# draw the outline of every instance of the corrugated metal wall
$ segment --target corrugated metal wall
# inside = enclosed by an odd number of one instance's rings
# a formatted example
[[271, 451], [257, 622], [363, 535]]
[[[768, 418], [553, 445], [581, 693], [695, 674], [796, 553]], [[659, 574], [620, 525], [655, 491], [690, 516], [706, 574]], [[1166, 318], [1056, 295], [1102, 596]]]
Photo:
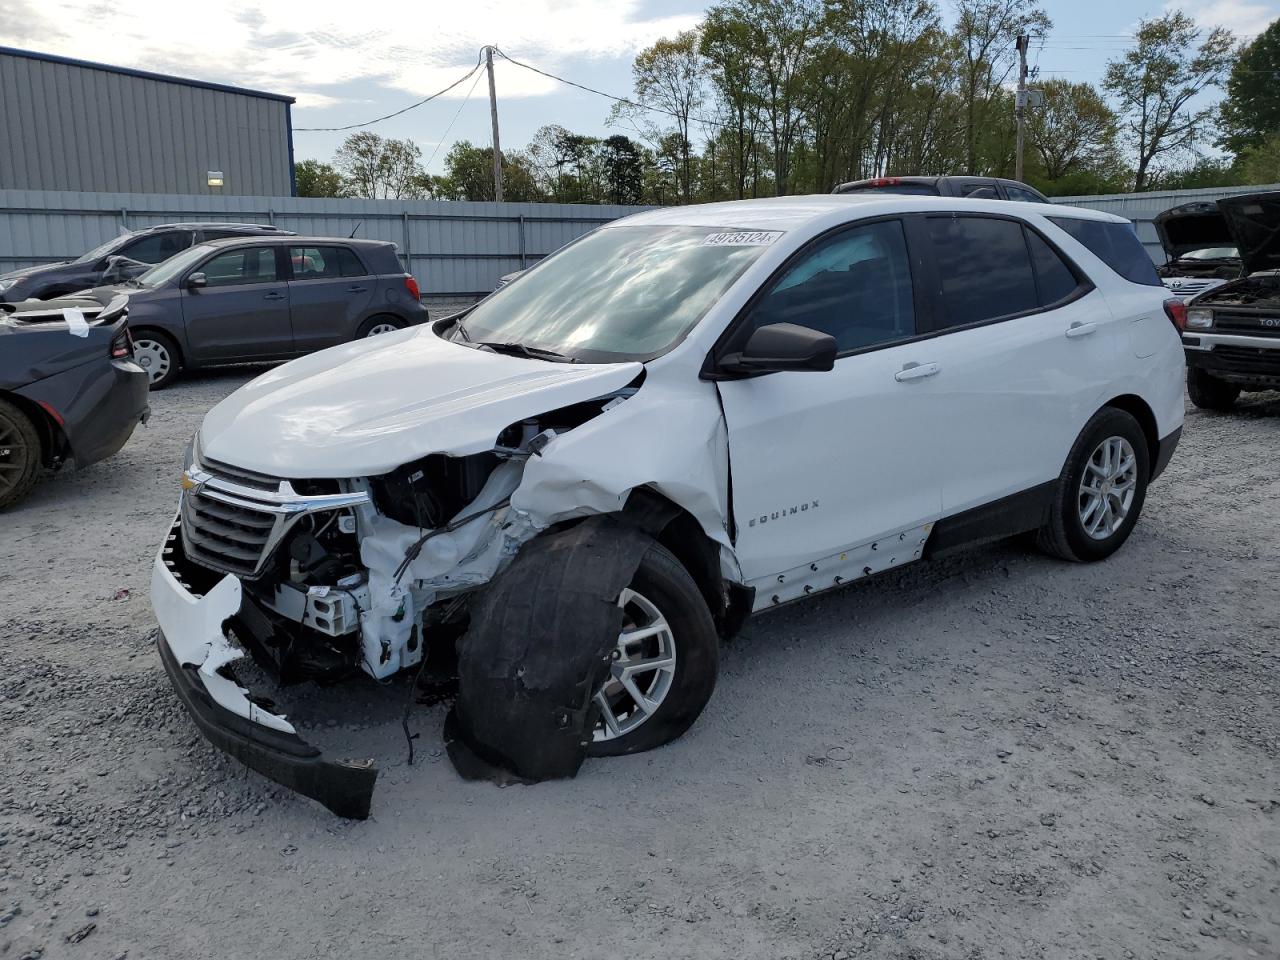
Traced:
[[[78, 64], [0, 52], [0, 117], [4, 118], [0, 147], [0, 188], [200, 194], [224, 192], [240, 195], [287, 195], [293, 191], [288, 101], [174, 82]], [[223, 171], [226, 183], [221, 191], [207, 186], [208, 171]]]
[[243, 197], [167, 196], [140, 194], [0, 190], [0, 272], [40, 263], [74, 258], [123, 231], [166, 222], [199, 220], [270, 223], [303, 234], [358, 237], [393, 241], [425, 294], [469, 296], [491, 291], [499, 277], [528, 265], [603, 223], [646, 209], [641, 207], [555, 204]]
[[1054, 198], [1054, 203], [1090, 208], [1122, 216], [1135, 222], [1139, 237], [1155, 263], [1164, 263], [1166, 259], [1155, 230], [1153, 222], [1156, 215], [1170, 208], [1195, 201], [1213, 201], [1228, 196], [1280, 190], [1280, 184], [1109, 195], [1065, 197]]

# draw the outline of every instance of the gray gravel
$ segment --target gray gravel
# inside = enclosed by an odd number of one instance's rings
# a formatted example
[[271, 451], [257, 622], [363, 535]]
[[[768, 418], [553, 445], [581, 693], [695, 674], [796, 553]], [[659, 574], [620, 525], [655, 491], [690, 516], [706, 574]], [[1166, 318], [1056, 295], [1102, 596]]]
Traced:
[[443, 707], [416, 707], [420, 760], [409, 768], [398, 720], [405, 684], [298, 691], [289, 706], [311, 736], [339, 754], [375, 756], [383, 772], [370, 821], [350, 824], [246, 771], [206, 744], [174, 701], [155, 656], [147, 590], [150, 559], [173, 513], [182, 448], [206, 408], [247, 379], [241, 370], [191, 379], [153, 397], [154, 418], [116, 458], [81, 472], [48, 478], [26, 503], [0, 517], [0, 609], [5, 611], [0, 696], [0, 957], [622, 957], [963, 958], [1280, 957], [1280, 508], [1280, 397], [1255, 394], [1233, 416], [1190, 415], [1183, 444], [1127, 547], [1103, 565], [1067, 566], [1008, 543], [889, 575], [762, 618], [726, 649], [718, 691], [703, 718], [683, 741], [644, 756], [588, 762], [576, 781], [506, 788], [460, 781], [439, 749]]

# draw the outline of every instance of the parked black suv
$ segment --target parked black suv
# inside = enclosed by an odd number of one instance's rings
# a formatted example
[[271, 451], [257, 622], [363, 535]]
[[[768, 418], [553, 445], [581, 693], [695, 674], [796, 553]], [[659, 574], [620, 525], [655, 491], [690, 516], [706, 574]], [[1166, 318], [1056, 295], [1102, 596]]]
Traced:
[[838, 194], [867, 192], [1007, 200], [1048, 204], [1048, 199], [1032, 187], [1018, 181], [1000, 178], [969, 176], [907, 176], [903, 177], [882, 177], [839, 184], [832, 192]]
[[425, 322], [429, 318], [415, 279], [404, 271], [391, 242], [325, 237], [286, 236], [219, 240], [195, 245], [124, 284], [96, 288], [86, 293], [103, 304], [122, 294], [127, 295], [135, 358], [150, 376], [152, 390], [168, 385], [181, 369], [239, 363], [286, 360], [349, 341]]
[[1242, 391], [1280, 389], [1280, 191], [1218, 199], [1217, 208], [1225, 220], [1233, 247], [1237, 247], [1244, 275], [1197, 296], [1188, 305], [1182, 339], [1188, 365], [1187, 382], [1189, 397], [1198, 408], [1228, 410]]
[[16, 302], [32, 299], [49, 299], [91, 287], [128, 280], [195, 244], [223, 238], [268, 235], [287, 236], [293, 233], [269, 225], [234, 223], [193, 222], [158, 225], [123, 234], [96, 247], [75, 260], [32, 266], [0, 275], [0, 302]]

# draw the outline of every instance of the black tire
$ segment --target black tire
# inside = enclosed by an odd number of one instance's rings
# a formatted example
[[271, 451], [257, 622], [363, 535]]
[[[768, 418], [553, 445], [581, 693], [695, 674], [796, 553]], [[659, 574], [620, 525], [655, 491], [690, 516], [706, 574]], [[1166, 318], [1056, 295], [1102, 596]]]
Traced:
[[[1150, 475], [1150, 454], [1146, 437], [1135, 418], [1123, 410], [1106, 406], [1092, 417], [1073, 445], [1059, 478], [1048, 520], [1037, 534], [1037, 545], [1045, 552], [1060, 559], [1077, 562], [1091, 562], [1107, 558], [1126, 541], [1140, 515]], [[1102, 444], [1112, 438], [1122, 439], [1130, 446], [1135, 457], [1132, 498], [1120, 524], [1103, 537], [1090, 536], [1081, 515], [1086, 497], [1081, 491], [1081, 485], [1090, 461]]]
[[[154, 391], [164, 389], [176, 380], [183, 366], [180, 350], [173, 339], [162, 331], [146, 329], [137, 331], [132, 334], [136, 359], [148, 373], [150, 380], [150, 390]], [[162, 367], [155, 365], [162, 355], [167, 358], [167, 363]]]
[[363, 339], [373, 335], [373, 330], [380, 326], [390, 326], [396, 329], [403, 329], [406, 325], [404, 321], [397, 317], [385, 314], [372, 317], [362, 323], [356, 334], [356, 339]]
[[677, 739], [692, 726], [711, 697], [715, 684], [718, 666], [718, 638], [711, 614], [701, 593], [689, 573], [667, 549], [655, 543], [645, 554], [628, 588], [642, 595], [658, 609], [669, 624], [675, 649], [675, 670], [665, 697], [655, 711], [635, 728], [612, 739], [594, 741], [588, 749], [588, 756], [618, 756], [653, 749]]
[[1200, 409], [1222, 412], [1231, 411], [1242, 390], [1239, 386], [1225, 382], [1197, 367], [1187, 367], [1187, 386], [1188, 394], [1193, 404]]
[[0, 398], [0, 510], [10, 507], [25, 497], [35, 484], [42, 462], [42, 448], [39, 433], [29, 417], [18, 407], [6, 400]]

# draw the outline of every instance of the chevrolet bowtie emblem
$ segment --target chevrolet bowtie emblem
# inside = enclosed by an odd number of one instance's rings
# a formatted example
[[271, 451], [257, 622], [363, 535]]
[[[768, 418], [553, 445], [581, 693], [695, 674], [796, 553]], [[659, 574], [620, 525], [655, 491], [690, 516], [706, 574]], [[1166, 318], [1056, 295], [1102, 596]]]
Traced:
[[188, 491], [194, 489], [198, 486], [197, 482], [192, 479], [188, 473], [184, 472], [181, 477], [180, 484], [181, 488], [185, 491]]

